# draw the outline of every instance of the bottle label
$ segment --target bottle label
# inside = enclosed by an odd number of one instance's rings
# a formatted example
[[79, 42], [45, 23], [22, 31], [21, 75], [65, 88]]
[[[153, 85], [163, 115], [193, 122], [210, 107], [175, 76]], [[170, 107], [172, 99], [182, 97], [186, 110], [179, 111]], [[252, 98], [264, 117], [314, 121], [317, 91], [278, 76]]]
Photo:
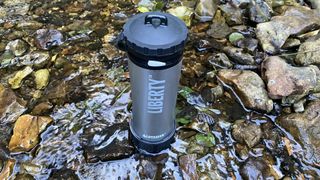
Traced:
[[163, 112], [163, 105], [165, 86], [165, 80], [156, 80], [152, 78], [152, 75], [149, 75], [148, 84], [148, 107], [147, 105], [148, 111], [147, 109], [148, 113], [158, 114]]

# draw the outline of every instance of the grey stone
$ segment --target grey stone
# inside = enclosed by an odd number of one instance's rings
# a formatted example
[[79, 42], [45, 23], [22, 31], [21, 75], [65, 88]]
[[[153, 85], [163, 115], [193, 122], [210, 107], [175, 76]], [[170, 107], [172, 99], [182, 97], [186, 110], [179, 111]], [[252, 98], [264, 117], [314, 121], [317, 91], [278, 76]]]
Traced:
[[289, 7], [284, 14], [284, 15], [272, 17], [270, 22], [261, 23], [257, 25], [256, 34], [261, 44], [263, 49], [268, 53], [274, 54], [277, 53], [284, 44], [289, 36], [294, 35], [298, 35], [309, 31], [316, 27], [319, 27], [320, 23], [320, 19], [319, 14], [312, 10], [308, 9], [305, 7], [301, 7]]

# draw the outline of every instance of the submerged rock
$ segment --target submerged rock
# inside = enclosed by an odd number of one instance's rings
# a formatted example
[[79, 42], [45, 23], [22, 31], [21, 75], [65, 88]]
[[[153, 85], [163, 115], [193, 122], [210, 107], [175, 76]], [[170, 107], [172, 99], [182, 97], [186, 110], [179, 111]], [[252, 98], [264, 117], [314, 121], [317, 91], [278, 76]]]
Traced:
[[35, 180], [35, 179], [32, 175], [28, 174], [23, 174], [25, 173], [21, 174], [20, 173], [15, 176], [15, 180]]
[[20, 64], [22, 65], [26, 65], [30, 66], [31, 65], [37, 68], [41, 68], [45, 66], [50, 60], [50, 56], [48, 52], [44, 51], [34, 51], [30, 53], [23, 56], [19, 58], [21, 62]]
[[24, 41], [20, 39], [19, 39], [12, 41], [8, 43], [5, 49], [8, 51], [12, 52], [15, 56], [22, 56], [28, 49], [28, 44]]
[[308, 161], [308, 163], [316, 165], [319, 169], [320, 165], [320, 121], [320, 101], [319, 100], [309, 103], [304, 113], [295, 113], [284, 116], [279, 117], [276, 121], [281, 126], [291, 134], [297, 142], [298, 141], [303, 147], [303, 151], [304, 159]]
[[86, 98], [86, 92], [83, 86], [82, 85], [82, 77], [80, 74], [76, 73], [72, 73], [69, 77], [65, 77], [64, 79], [56, 80], [52, 80], [48, 85], [46, 89], [42, 98], [42, 100], [46, 101], [47, 100], [52, 103], [61, 105], [66, 103], [69, 102], [77, 102]]
[[191, 26], [191, 22], [193, 14], [193, 12], [191, 8], [184, 6], [177, 6], [179, 7], [172, 8], [167, 10], [167, 12], [179, 18], [185, 22], [185, 23], [188, 27]]
[[10, 89], [6, 88], [0, 84], [0, 124], [3, 123], [11, 123], [15, 121], [26, 109], [26, 102], [23, 100], [17, 97], [14, 92]]
[[299, 46], [301, 43], [302, 42], [298, 39], [294, 38], [288, 38], [285, 43], [282, 47], [284, 49], [288, 49]]
[[230, 27], [226, 24], [226, 21], [224, 17], [222, 16], [221, 11], [222, 10], [217, 10], [217, 11], [214, 17], [212, 25], [211, 25], [209, 30], [207, 32], [208, 35], [214, 38], [224, 38], [229, 35], [232, 31]]
[[222, 53], [219, 53], [215, 54], [211, 55], [213, 56], [209, 56], [208, 60], [210, 64], [214, 67], [221, 68], [225, 68], [227, 69], [232, 67], [233, 65], [233, 64], [229, 59], [226, 54]]
[[249, 158], [245, 163], [244, 165], [240, 167], [240, 172], [241, 176], [245, 179], [275, 179], [275, 177], [273, 177], [270, 171], [270, 166], [264, 159], [260, 158]]
[[13, 77], [8, 80], [8, 82], [11, 86], [12, 89], [16, 89], [20, 88], [22, 82], [24, 78], [25, 78], [33, 72], [33, 70], [30, 66], [26, 66], [23, 70], [17, 72]]
[[224, 69], [219, 71], [218, 75], [221, 80], [227, 84], [228, 84], [234, 87], [236, 92], [240, 97], [242, 101], [246, 107], [258, 110], [270, 112], [273, 108], [273, 102], [268, 96], [263, 80], [254, 72], [246, 70], [243, 71], [239, 70], [228, 70]]
[[47, 179], [50, 180], [62, 180], [60, 179], [67, 180], [79, 180], [79, 178], [76, 174], [74, 170], [68, 169], [61, 169], [57, 170], [53, 170], [51, 173], [49, 178]]
[[43, 116], [38, 116], [24, 115], [19, 117], [14, 126], [13, 136], [12, 136], [10, 141], [9, 144], [9, 150], [12, 152], [26, 152], [30, 150], [38, 144], [39, 140], [39, 136], [53, 120], [52, 118]]
[[60, 45], [64, 42], [64, 38], [61, 32], [57, 30], [51, 29], [40, 29], [36, 31], [36, 40], [38, 47], [44, 50], [48, 50], [55, 46], [59, 46]]
[[247, 65], [251, 65], [255, 64], [255, 60], [254, 60], [253, 56], [245, 52], [243, 49], [230, 46], [226, 46], [228, 47], [223, 48], [224, 51], [228, 56], [229, 57], [237, 63]]
[[199, 177], [197, 173], [197, 163], [196, 165], [197, 155], [195, 154], [186, 154], [188, 155], [184, 155], [180, 157], [179, 158], [179, 165], [181, 169], [183, 178], [187, 180], [195, 180], [199, 179]]
[[195, 17], [201, 21], [199, 22], [202, 22], [211, 21], [213, 18], [215, 14], [218, 7], [218, 1], [216, 0], [199, 0], [197, 6], [196, 4], [195, 13]]
[[0, 179], [5, 180], [9, 179], [11, 176], [13, 172], [14, 167], [16, 160], [12, 159], [8, 159], [5, 163], [5, 165], [2, 169], [2, 171], [0, 171]]
[[36, 85], [37, 90], [38, 89], [42, 89], [46, 87], [48, 85], [49, 81], [49, 77], [50, 73], [48, 69], [41, 69], [37, 71], [34, 73]]
[[272, 17], [271, 22], [261, 23], [257, 25], [256, 33], [259, 40], [261, 44], [263, 49], [268, 53], [274, 54], [277, 53], [284, 44], [289, 36], [294, 35], [298, 35], [309, 31], [316, 27], [320, 27], [320, 21], [319, 14], [312, 10], [308, 9], [304, 7], [289, 7], [286, 11], [283, 16], [276, 16]]
[[305, 95], [309, 93], [309, 91], [316, 87], [318, 82], [318, 77], [320, 76], [320, 72], [318, 67], [311, 65], [307, 67], [294, 67], [287, 63], [281, 58], [276, 56], [272, 56], [264, 60], [262, 64], [262, 77], [266, 82], [269, 96], [273, 99], [280, 99], [287, 96], [294, 95]]
[[309, 41], [302, 43], [299, 49], [298, 54], [296, 57], [295, 62], [300, 65], [309, 65], [311, 64], [320, 65], [320, 38], [317, 40], [313, 41]]
[[244, 120], [237, 120], [233, 126], [232, 127], [232, 135], [234, 139], [238, 142], [242, 144], [246, 144], [250, 149], [259, 143], [262, 136], [262, 132], [260, 126], [257, 125], [251, 122]]
[[129, 128], [128, 124], [121, 123], [123, 124], [115, 124], [109, 127], [103, 124], [91, 124], [84, 129], [84, 134], [82, 139], [82, 143], [81, 143], [84, 148], [84, 154], [86, 161], [91, 163], [100, 161], [98, 160], [106, 161], [125, 158], [133, 154], [134, 148], [131, 144], [128, 138], [129, 132]]
[[0, 57], [0, 66], [2, 67], [6, 67], [16, 63], [16, 59], [13, 53], [12, 55], [12, 52], [6, 51], [5, 51]]

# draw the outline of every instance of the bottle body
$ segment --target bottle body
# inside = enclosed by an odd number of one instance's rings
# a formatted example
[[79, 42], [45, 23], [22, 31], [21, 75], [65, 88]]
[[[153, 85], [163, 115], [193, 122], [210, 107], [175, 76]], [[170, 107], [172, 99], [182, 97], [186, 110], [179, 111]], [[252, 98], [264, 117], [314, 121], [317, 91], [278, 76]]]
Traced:
[[174, 135], [175, 129], [175, 109], [179, 82], [181, 70], [181, 61], [177, 64], [171, 67], [165, 69], [153, 70], [147, 69], [139, 66], [130, 60], [129, 61], [129, 66], [130, 80], [132, 91], [132, 119], [130, 123], [130, 128], [132, 135], [140, 141], [144, 141], [147, 143], [158, 144], [169, 139]]

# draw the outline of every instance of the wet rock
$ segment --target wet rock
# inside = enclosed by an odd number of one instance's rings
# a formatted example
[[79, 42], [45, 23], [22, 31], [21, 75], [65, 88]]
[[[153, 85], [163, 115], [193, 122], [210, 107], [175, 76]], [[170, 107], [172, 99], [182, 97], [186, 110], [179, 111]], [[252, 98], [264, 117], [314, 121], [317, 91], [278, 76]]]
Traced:
[[212, 24], [207, 32], [208, 35], [214, 38], [224, 38], [229, 35], [232, 31], [230, 27], [226, 24], [226, 21], [224, 17], [222, 16], [221, 11], [222, 10], [217, 10], [213, 20]]
[[317, 40], [313, 41], [309, 41], [302, 43], [299, 49], [298, 54], [296, 57], [295, 62], [300, 65], [309, 65], [311, 64], [320, 65], [320, 38]]
[[48, 52], [42, 51], [34, 51], [30, 53], [25, 55], [25, 56], [20, 57], [21, 65], [25, 65], [29, 66], [31, 65], [35, 67], [36, 68], [43, 68], [50, 60], [50, 56]]
[[25, 78], [33, 72], [33, 69], [31, 67], [27, 66], [22, 70], [17, 72], [13, 77], [8, 80], [8, 82], [11, 86], [12, 89], [16, 89], [20, 88], [22, 82], [24, 78]]
[[262, 132], [260, 126], [257, 125], [251, 122], [244, 120], [237, 120], [233, 126], [232, 127], [232, 135], [234, 139], [238, 142], [242, 144], [246, 144], [250, 149], [259, 143], [262, 136]]
[[25, 21], [19, 21], [16, 26], [17, 29], [24, 30], [28, 29], [29, 30], [36, 30], [42, 27], [43, 25], [43, 24], [37, 21], [31, 20], [27, 20]]
[[242, 70], [220, 70], [218, 74], [219, 77], [223, 82], [233, 86], [234, 87], [236, 92], [239, 96], [245, 106], [253, 109], [265, 111], [270, 112], [273, 108], [273, 102], [268, 96], [264, 83], [260, 77], [255, 73], [251, 71], [246, 70], [240, 71]]
[[15, 121], [26, 109], [25, 106], [26, 106], [26, 102], [23, 100], [17, 97], [12, 90], [4, 87], [0, 84], [0, 123], [11, 123]]
[[242, 177], [242, 178], [247, 179], [270, 179], [274, 179], [270, 172], [270, 168], [268, 164], [261, 158], [249, 158], [245, 163], [244, 165], [240, 167], [240, 173]]
[[284, 49], [288, 49], [299, 46], [301, 43], [302, 42], [298, 39], [294, 38], [288, 38], [285, 43], [282, 47]]
[[193, 14], [193, 10], [191, 8], [184, 6], [179, 6], [177, 7], [168, 9], [167, 12], [179, 18], [185, 22], [185, 23], [188, 27], [191, 26], [191, 22]]
[[9, 179], [13, 172], [14, 166], [16, 161], [13, 159], [8, 159], [5, 163], [5, 165], [2, 170], [1, 172], [0, 170], [0, 179], [5, 180]]
[[15, 64], [16, 62], [15, 63], [15, 58], [13, 54], [11, 52], [7, 51], [3, 53], [0, 57], [0, 59], [1, 67], [5, 67], [11, 65], [11, 64]]
[[76, 174], [75, 171], [74, 171], [70, 169], [60, 169], [58, 170], [53, 170], [51, 173], [49, 178], [47, 179], [50, 180], [62, 180], [60, 179], [69, 180], [79, 180], [79, 178]]
[[303, 112], [304, 110], [304, 104], [306, 101], [306, 99], [303, 99], [299, 101], [295, 103], [294, 103], [293, 107], [295, 112]]
[[180, 157], [179, 158], [179, 165], [181, 169], [183, 177], [186, 180], [195, 180], [199, 179], [199, 177], [197, 173], [197, 163], [196, 165], [197, 155], [195, 154], [187, 154], [189, 155], [184, 155]]
[[238, 41], [245, 38], [241, 33], [236, 32], [229, 35], [229, 41], [233, 44], [234, 44]]
[[141, 12], [157, 11], [161, 11], [166, 4], [165, 2], [152, 0], [142, 0], [136, 5], [138, 6], [137, 10]]
[[316, 165], [319, 169], [320, 159], [320, 150], [319, 152], [320, 144], [320, 115], [319, 117], [320, 111], [320, 101], [318, 100], [313, 102], [309, 103], [304, 113], [295, 113], [279, 117], [276, 121], [277, 122], [294, 137], [295, 140], [303, 146], [303, 154], [305, 158], [308, 163]]
[[43, 101], [48, 101], [54, 104], [60, 104], [58, 105], [64, 104], [68, 102], [77, 102], [86, 98], [86, 92], [83, 86], [82, 85], [82, 76], [76, 73], [74, 73], [64, 79], [54, 80], [49, 83], [46, 89], [42, 98]]
[[269, 21], [271, 17], [271, 13], [272, 9], [265, 1], [261, 0], [257, 0], [255, 1], [251, 1], [251, 4], [249, 10], [249, 14], [250, 20], [257, 23], [261, 23]]
[[277, 53], [284, 44], [289, 36], [294, 35], [298, 35], [307, 32], [320, 25], [320, 20], [319, 15], [315, 13], [315, 12], [304, 7], [289, 7], [285, 13], [281, 16], [276, 16], [272, 17], [271, 22], [261, 23], [257, 25], [256, 33], [259, 40], [265, 52], [273, 54]]
[[251, 1], [252, 0], [232, 0], [232, 3], [241, 8], [245, 8], [250, 5]]
[[309, 0], [310, 4], [311, 2], [312, 8], [313, 8], [317, 10], [319, 13], [320, 11], [320, 1], [316, 0]]
[[53, 105], [51, 103], [47, 102], [42, 102], [38, 104], [33, 108], [33, 109], [31, 113], [33, 115], [42, 115], [48, 113], [53, 107]]
[[43, 116], [38, 116], [24, 115], [19, 117], [14, 126], [13, 135], [9, 143], [9, 150], [12, 152], [26, 152], [30, 150], [34, 147], [36, 146], [39, 141], [39, 136], [53, 120], [52, 118]]
[[213, 43], [207, 40], [202, 39], [198, 41], [194, 44], [196, 45], [194, 45], [197, 50], [197, 51], [202, 52], [204, 52], [213, 48], [212, 44]]
[[236, 62], [237, 63], [243, 64], [246, 65], [250, 65], [255, 64], [255, 60], [254, 60], [253, 56], [245, 52], [244, 51], [243, 49], [230, 46], [226, 46], [228, 47], [223, 48], [223, 50], [228, 56], [230, 58]]
[[129, 139], [128, 141], [129, 129], [128, 124], [115, 124], [111, 126], [107, 127], [106, 125], [102, 124], [92, 124], [84, 129], [84, 133], [82, 141], [82, 145], [84, 148], [84, 154], [87, 162], [96, 162], [100, 160], [105, 161], [125, 158], [133, 154], [134, 148], [130, 143]]
[[241, 9], [236, 7], [237, 6], [230, 5], [230, 3], [226, 3], [228, 4], [222, 5], [220, 7], [221, 11], [223, 12], [226, 19], [227, 24], [231, 26], [235, 25], [239, 25], [243, 23], [242, 20], [242, 14]]
[[216, 0], [199, 0], [197, 6], [196, 4], [195, 13], [195, 17], [201, 21], [199, 22], [202, 22], [211, 21], [213, 18], [218, 7], [218, 1]]
[[227, 69], [232, 67], [233, 65], [233, 64], [226, 55], [227, 54], [221, 53], [216, 53], [218, 54], [214, 54], [208, 58], [209, 63], [214, 67], [221, 68], [227, 68]]
[[209, 87], [205, 88], [201, 91], [201, 95], [204, 99], [205, 100], [208, 102], [213, 102], [222, 97], [223, 97], [224, 90], [222, 86], [220, 85], [217, 86], [212, 88]]
[[34, 73], [36, 85], [37, 90], [38, 89], [42, 89], [46, 87], [48, 85], [49, 81], [49, 77], [50, 73], [48, 69], [41, 69], [37, 71]]
[[139, 173], [140, 177], [142, 178], [155, 179], [155, 176], [157, 172], [157, 164], [152, 161], [148, 160], [143, 160], [145, 159], [141, 160], [141, 165], [143, 169], [142, 172]]
[[28, 174], [17, 174], [14, 180], [35, 180], [35, 179], [32, 175]]
[[320, 73], [319, 69], [315, 66], [311, 65], [307, 67], [294, 67], [288, 64], [281, 58], [276, 56], [272, 56], [264, 60], [262, 64], [262, 77], [266, 82], [269, 96], [273, 99], [280, 99], [287, 96], [294, 95], [299, 95], [308, 94], [309, 91], [316, 87], [318, 82], [317, 77], [319, 77]]
[[10, 51], [16, 56], [22, 56], [28, 49], [28, 44], [24, 41], [20, 39], [19, 39], [12, 41], [8, 43], [5, 49], [8, 51]]
[[23, 100], [17, 97], [14, 92], [10, 89], [6, 88], [0, 84], [0, 123], [11, 123], [15, 121], [26, 109], [26, 102]]
[[258, 45], [258, 40], [254, 39], [255, 38], [246, 37], [246, 38], [238, 40], [239, 41], [234, 42], [234, 45], [238, 47], [242, 48], [247, 51], [251, 53], [252, 53], [257, 49]]
[[36, 38], [37, 46], [40, 48], [44, 50], [48, 50], [55, 46], [59, 46], [60, 45], [64, 42], [64, 38], [61, 32], [57, 30], [51, 29], [40, 29], [36, 31]]

